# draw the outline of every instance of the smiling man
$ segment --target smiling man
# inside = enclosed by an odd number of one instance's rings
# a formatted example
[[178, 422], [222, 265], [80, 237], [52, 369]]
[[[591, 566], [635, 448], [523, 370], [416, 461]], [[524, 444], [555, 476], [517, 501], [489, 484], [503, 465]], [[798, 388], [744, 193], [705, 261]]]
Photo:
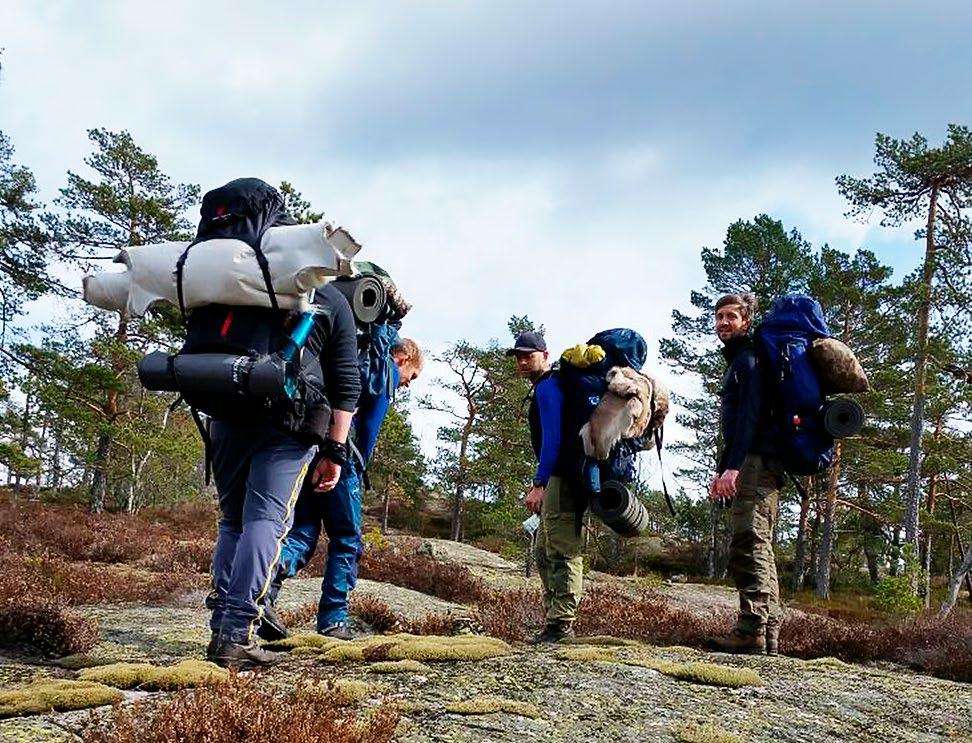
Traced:
[[783, 480], [783, 469], [775, 455], [774, 438], [759, 360], [750, 332], [757, 301], [753, 294], [731, 294], [720, 298], [715, 305], [715, 329], [728, 365], [720, 389], [720, 428], [722, 447], [716, 472], [710, 484], [710, 499], [723, 505], [731, 504], [732, 537], [728, 570], [739, 593], [739, 611], [735, 627], [728, 637], [709, 639], [709, 648], [724, 652], [777, 654], [779, 626], [781, 615], [778, 580], [773, 549], [773, 533], [778, 514], [778, 492]]

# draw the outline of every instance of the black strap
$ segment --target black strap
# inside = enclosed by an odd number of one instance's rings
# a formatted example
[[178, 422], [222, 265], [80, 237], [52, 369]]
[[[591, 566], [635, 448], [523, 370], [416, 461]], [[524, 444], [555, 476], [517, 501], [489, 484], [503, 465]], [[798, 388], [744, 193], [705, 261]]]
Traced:
[[275, 294], [272, 283], [268, 261], [259, 244], [257, 243], [252, 246], [258, 263], [261, 270], [271, 304], [273, 310], [278, 310], [279, 306]]
[[211, 440], [207, 428], [203, 422], [197, 409], [190, 406], [190, 412], [202, 439], [204, 446], [205, 470], [205, 484], [208, 486], [211, 482], [212, 469]]
[[790, 473], [786, 471], [786, 475], [788, 476], [795, 487], [802, 501], [806, 501], [809, 499], [809, 495], [805, 487], [800, 483], [798, 479]]
[[184, 299], [183, 278], [183, 272], [188, 253], [191, 247], [200, 241], [196, 240], [189, 243], [177, 261], [176, 266], [176, 279], [177, 297], [180, 311], [183, 323], [187, 320], [185, 303]]
[[669, 511], [673, 517], [677, 516], [673, 501], [669, 493], [664, 477], [664, 470], [662, 464], [663, 426], [655, 429], [653, 433], [654, 437], [656, 451], [658, 456], [660, 473], [662, 483], [663, 491]]

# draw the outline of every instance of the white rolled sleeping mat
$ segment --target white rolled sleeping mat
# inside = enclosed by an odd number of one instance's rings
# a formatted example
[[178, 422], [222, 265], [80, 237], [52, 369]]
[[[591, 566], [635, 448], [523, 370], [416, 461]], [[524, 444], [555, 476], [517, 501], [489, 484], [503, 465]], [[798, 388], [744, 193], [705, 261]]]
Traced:
[[[322, 223], [269, 227], [261, 241], [261, 249], [267, 260], [273, 289], [279, 308], [300, 311], [306, 310], [311, 292], [337, 276], [353, 274], [351, 261], [360, 247], [343, 228], [333, 229]], [[83, 278], [83, 297], [86, 302], [100, 308], [126, 313], [131, 316], [143, 316], [157, 301], [179, 305], [175, 274], [176, 264], [189, 242], [166, 242], [123, 248], [113, 260], [125, 266], [125, 270], [88, 276]], [[242, 240], [216, 238], [197, 243], [188, 251], [183, 269], [183, 299], [186, 310], [209, 304], [217, 304], [272, 307], [272, 302], [254, 250]]]

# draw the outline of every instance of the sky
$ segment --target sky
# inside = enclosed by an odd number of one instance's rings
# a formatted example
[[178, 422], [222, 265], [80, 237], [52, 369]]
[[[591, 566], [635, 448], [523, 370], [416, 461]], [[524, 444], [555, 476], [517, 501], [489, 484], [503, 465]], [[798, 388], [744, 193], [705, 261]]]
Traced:
[[[730, 222], [767, 212], [812, 242], [850, 251], [867, 246], [901, 275], [917, 267], [921, 250], [909, 225], [895, 230], [848, 220], [833, 178], [871, 173], [875, 132], [906, 138], [917, 130], [938, 143], [949, 124], [971, 122], [972, 5], [965, 2], [756, 2], [506, 2], [279, 2], [58, 2], [3, 0], [0, 4], [0, 126], [16, 147], [15, 160], [33, 169], [44, 199], [54, 198], [68, 170], [83, 170], [88, 128], [127, 129], [173, 180], [212, 188], [240, 175], [291, 181], [330, 221], [346, 226], [365, 247], [360, 256], [388, 268], [414, 307], [403, 329], [433, 355], [460, 338], [476, 343], [507, 339], [506, 322], [515, 313], [543, 324], [554, 353], [607, 327], [632, 326], [648, 338], [652, 368], [678, 392], [686, 380], [673, 379], [656, 360], [657, 340], [669, 334], [672, 308], [688, 309], [689, 292], [704, 282], [699, 249], [721, 245]], [[434, 452], [435, 414], [415, 414], [425, 451]], [[434, 366], [414, 387], [421, 396], [442, 368]], [[32, 320], [52, 311], [42, 303], [33, 308]]]

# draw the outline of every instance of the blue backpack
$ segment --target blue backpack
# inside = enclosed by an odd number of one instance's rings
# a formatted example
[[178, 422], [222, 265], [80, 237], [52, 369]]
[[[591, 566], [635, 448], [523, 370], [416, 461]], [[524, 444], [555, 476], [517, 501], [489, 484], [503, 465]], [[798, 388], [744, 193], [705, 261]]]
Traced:
[[632, 482], [636, 472], [636, 456], [645, 447], [646, 441], [624, 439], [617, 444], [606, 462], [588, 461], [581, 448], [578, 433], [589, 418], [607, 389], [606, 373], [614, 366], [626, 366], [640, 371], [647, 359], [647, 346], [643, 337], [633, 329], [617, 328], [599, 332], [587, 341], [587, 345], [599, 345], [606, 353], [603, 360], [581, 369], [563, 361], [557, 370], [565, 396], [564, 415], [565, 429], [563, 443], [565, 454], [576, 463], [576, 472], [591, 491], [596, 493], [600, 488], [600, 481], [614, 480], [622, 482]]
[[765, 369], [765, 379], [772, 420], [777, 429], [781, 458], [788, 473], [794, 477], [817, 474], [827, 469], [833, 462], [834, 438], [827, 431], [824, 424], [824, 408], [825, 398], [820, 381], [811, 359], [810, 352], [814, 340], [830, 336], [820, 303], [808, 296], [791, 293], [775, 300], [767, 315], [754, 332], [759, 358]]

